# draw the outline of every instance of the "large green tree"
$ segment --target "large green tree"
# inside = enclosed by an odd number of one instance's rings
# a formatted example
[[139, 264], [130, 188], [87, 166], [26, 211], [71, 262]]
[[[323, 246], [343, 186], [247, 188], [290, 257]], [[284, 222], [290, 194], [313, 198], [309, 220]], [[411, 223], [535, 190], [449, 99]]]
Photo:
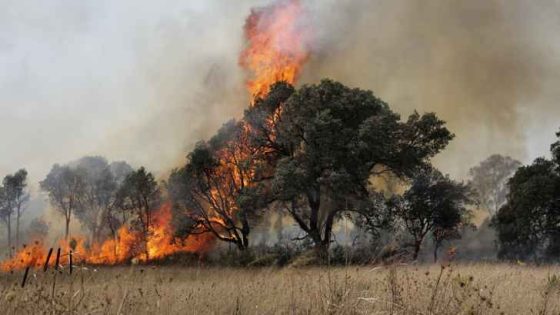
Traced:
[[318, 248], [326, 249], [330, 244], [334, 224], [345, 213], [353, 213], [358, 216], [375, 219], [379, 211], [369, 201], [373, 191], [369, 181], [374, 175], [389, 172], [401, 177], [409, 177], [419, 170], [428, 166], [430, 158], [442, 150], [454, 136], [445, 127], [445, 123], [431, 113], [422, 115], [414, 113], [404, 121], [384, 102], [373, 95], [371, 91], [350, 88], [330, 80], [323, 80], [320, 84], [304, 86], [298, 90], [291, 90], [282, 84], [274, 86], [268, 99], [258, 100], [246, 115], [252, 127], [254, 142], [269, 147], [261, 158], [266, 161], [272, 161], [274, 168], [271, 184], [272, 192], [271, 200], [281, 204]]

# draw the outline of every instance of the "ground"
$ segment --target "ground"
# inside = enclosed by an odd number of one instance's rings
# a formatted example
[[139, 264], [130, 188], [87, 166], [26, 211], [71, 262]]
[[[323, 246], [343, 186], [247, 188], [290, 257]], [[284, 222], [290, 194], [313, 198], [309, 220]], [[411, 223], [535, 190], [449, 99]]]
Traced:
[[560, 310], [560, 277], [560, 267], [538, 267], [522, 265], [489, 264], [453, 265], [407, 265], [371, 267], [332, 267], [239, 269], [213, 268], [135, 266], [107, 268], [75, 268], [71, 276], [66, 269], [61, 272], [30, 271], [25, 288], [20, 288], [24, 271], [0, 274], [0, 308], [3, 314], [233, 314], [482, 314], [558, 314]]

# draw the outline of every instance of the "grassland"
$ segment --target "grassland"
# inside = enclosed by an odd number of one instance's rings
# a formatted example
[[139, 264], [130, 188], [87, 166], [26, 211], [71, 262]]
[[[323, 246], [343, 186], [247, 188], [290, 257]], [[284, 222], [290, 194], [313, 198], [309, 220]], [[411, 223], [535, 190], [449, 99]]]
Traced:
[[499, 264], [446, 265], [437, 265], [366, 267], [320, 267], [275, 269], [271, 268], [247, 269], [136, 266], [94, 269], [76, 268], [71, 276], [66, 269], [61, 273], [36, 271], [30, 273], [25, 287], [21, 288], [23, 271], [0, 275], [0, 309], [3, 314], [253, 314], [559, 314], [560, 307], [560, 267], [536, 267]]

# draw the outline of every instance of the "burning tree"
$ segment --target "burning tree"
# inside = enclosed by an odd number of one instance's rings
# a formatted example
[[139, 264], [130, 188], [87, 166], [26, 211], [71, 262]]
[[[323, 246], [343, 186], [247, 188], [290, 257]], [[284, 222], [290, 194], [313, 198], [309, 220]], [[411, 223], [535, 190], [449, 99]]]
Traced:
[[247, 86], [252, 98], [262, 98], [267, 94], [271, 86], [278, 81], [284, 81], [292, 84], [297, 81], [303, 66], [310, 56], [310, 45], [313, 39], [314, 32], [307, 24], [308, 19], [307, 14], [299, 0], [277, 1], [270, 5], [252, 10], [246, 21], [244, 31], [247, 44], [239, 59], [239, 64], [248, 71], [250, 77], [247, 82]]
[[241, 248], [246, 248], [250, 217], [272, 205], [284, 208], [319, 249], [326, 250], [330, 245], [333, 226], [345, 212], [366, 218], [371, 222], [378, 219], [379, 211], [369, 202], [374, 193], [368, 180], [378, 172], [391, 172], [400, 176], [409, 176], [419, 169], [427, 166], [430, 158], [444, 148], [453, 136], [433, 114], [420, 115], [415, 113], [405, 122], [401, 122], [398, 115], [391, 111], [387, 104], [378, 99], [370, 92], [346, 87], [336, 82], [325, 80], [317, 85], [305, 86], [298, 90], [285, 83], [275, 84], [265, 98], [257, 98], [252, 107], [247, 110], [241, 122], [228, 124], [208, 143], [200, 143], [190, 155], [187, 165], [173, 174], [170, 183], [178, 205], [194, 220], [193, 231], [199, 232], [210, 231], [222, 240], [236, 243]]
[[144, 249], [146, 260], [149, 260], [148, 242], [153, 224], [153, 214], [158, 208], [161, 203], [161, 196], [159, 187], [152, 174], [146, 171], [143, 166], [137, 170], [127, 175], [117, 193], [117, 205], [124, 211], [128, 211], [132, 213], [132, 224], [141, 231], [144, 245]]
[[200, 142], [189, 155], [187, 164], [184, 168], [174, 171], [169, 179], [170, 193], [176, 205], [191, 221], [193, 225], [188, 232], [193, 233], [211, 232], [220, 240], [236, 244], [239, 249], [245, 249], [249, 244], [248, 236], [250, 232], [249, 216], [253, 215], [250, 209], [242, 208], [239, 203], [239, 199], [250, 189], [254, 178], [255, 160], [252, 159], [254, 148], [247, 145], [246, 135], [240, 123], [231, 122], [223, 127], [214, 138], [208, 142]]

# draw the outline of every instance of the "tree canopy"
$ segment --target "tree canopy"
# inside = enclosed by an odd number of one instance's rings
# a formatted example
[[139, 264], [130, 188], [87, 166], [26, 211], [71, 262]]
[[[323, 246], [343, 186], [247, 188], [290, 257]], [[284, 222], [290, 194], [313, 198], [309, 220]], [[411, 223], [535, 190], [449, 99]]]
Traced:
[[442, 241], [455, 237], [460, 233], [460, 228], [469, 223], [470, 213], [468, 206], [474, 204], [473, 194], [468, 185], [456, 182], [434, 169], [430, 169], [421, 172], [413, 178], [410, 188], [401, 196], [394, 196], [389, 202], [391, 211], [402, 221], [405, 228], [412, 237], [414, 250], [413, 259], [417, 260], [423, 241], [430, 232], [434, 240], [434, 259], [437, 260], [437, 251]]

